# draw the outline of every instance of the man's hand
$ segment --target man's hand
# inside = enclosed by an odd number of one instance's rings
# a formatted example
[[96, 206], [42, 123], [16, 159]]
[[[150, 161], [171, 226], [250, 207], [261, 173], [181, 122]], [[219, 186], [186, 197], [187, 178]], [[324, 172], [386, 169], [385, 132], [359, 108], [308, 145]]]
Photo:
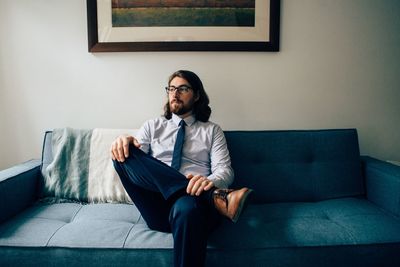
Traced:
[[110, 150], [112, 159], [120, 162], [124, 162], [125, 160], [129, 155], [129, 145], [132, 144], [136, 147], [140, 149], [140, 145], [139, 142], [132, 136], [122, 135], [118, 137], [113, 142]]
[[214, 185], [212, 181], [203, 176], [199, 175], [188, 174], [186, 177], [190, 180], [186, 190], [187, 193], [193, 196], [195, 195], [198, 196], [204, 191], [207, 191], [211, 189]]

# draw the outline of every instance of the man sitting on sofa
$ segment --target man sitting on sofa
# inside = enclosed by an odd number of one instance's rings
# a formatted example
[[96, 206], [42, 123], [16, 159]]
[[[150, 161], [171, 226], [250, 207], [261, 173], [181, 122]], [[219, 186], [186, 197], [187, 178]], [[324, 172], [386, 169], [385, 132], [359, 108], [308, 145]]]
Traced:
[[209, 121], [211, 110], [209, 106], [209, 99], [198, 76], [194, 72], [181, 70], [172, 74], [166, 89], [168, 100], [166, 104], [164, 117], [157, 118], [146, 122], [140, 129], [136, 137], [130, 136], [120, 136], [112, 143], [111, 154], [115, 168], [127, 192], [141, 213], [149, 227], [154, 230], [166, 232], [172, 232], [174, 241], [174, 258], [175, 266], [204, 266], [205, 261], [208, 233], [217, 226], [220, 216], [226, 216], [234, 222], [237, 221], [251, 189], [245, 188], [238, 190], [227, 189], [233, 180], [233, 172], [225, 139], [222, 129], [217, 125]]

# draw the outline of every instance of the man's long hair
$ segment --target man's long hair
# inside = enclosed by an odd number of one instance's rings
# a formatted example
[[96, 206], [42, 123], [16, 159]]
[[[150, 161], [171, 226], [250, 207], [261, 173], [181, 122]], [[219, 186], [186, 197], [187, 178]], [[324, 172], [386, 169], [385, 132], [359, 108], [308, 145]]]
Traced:
[[[189, 83], [192, 88], [195, 97], [198, 97], [198, 100], [194, 103], [193, 110], [193, 114], [197, 120], [204, 122], [208, 121], [211, 114], [211, 109], [209, 106], [209, 99], [206, 93], [202, 83], [199, 77], [194, 73], [190, 71], [186, 70], [178, 70], [169, 77], [168, 86], [175, 77], [179, 77], [185, 79]], [[167, 120], [171, 119], [172, 115], [170, 108], [169, 99], [164, 107], [164, 115]]]

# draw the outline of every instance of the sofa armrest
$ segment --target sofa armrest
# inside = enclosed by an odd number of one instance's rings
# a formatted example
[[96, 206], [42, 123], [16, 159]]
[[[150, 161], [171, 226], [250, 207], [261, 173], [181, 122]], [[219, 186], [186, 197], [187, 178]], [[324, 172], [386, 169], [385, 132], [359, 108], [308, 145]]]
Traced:
[[0, 223], [8, 219], [17, 214], [33, 203], [37, 196], [37, 190], [40, 173], [41, 160], [30, 160], [30, 161], [23, 163], [2, 171], [0, 171]]
[[361, 157], [363, 165], [366, 187], [367, 199], [376, 204], [382, 208], [392, 213], [396, 216], [400, 216], [400, 166], [399, 166], [367, 156]]

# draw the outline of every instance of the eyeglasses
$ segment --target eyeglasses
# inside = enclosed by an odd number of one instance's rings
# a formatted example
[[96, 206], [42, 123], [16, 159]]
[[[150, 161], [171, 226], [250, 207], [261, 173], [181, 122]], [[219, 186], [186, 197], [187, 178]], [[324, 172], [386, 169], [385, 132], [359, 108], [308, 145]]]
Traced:
[[189, 92], [192, 88], [191, 87], [186, 85], [183, 85], [178, 87], [172, 86], [165, 87], [166, 92], [170, 94], [174, 93], [176, 91], [180, 94], [185, 94]]

